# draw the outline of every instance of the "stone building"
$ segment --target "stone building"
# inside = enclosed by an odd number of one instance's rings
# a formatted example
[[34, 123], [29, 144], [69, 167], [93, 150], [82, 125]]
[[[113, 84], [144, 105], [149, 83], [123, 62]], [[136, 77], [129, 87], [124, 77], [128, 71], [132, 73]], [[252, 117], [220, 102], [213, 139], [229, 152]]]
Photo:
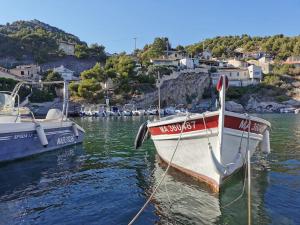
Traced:
[[40, 75], [40, 66], [32, 64], [30, 65], [20, 65], [15, 68], [9, 70], [10, 73], [21, 78], [21, 79], [28, 80], [39, 81]]

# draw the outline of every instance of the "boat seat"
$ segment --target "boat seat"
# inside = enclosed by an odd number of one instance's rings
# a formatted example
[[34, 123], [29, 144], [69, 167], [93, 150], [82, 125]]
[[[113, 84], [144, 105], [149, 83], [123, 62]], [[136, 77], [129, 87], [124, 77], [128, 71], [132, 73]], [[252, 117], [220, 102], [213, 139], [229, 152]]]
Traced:
[[63, 116], [62, 112], [60, 111], [62, 110], [56, 109], [50, 109], [47, 114], [45, 119], [40, 119], [26, 118], [22, 118], [21, 121], [24, 122], [41, 122], [54, 121], [58, 121], [62, 120]]
[[59, 109], [50, 109], [47, 114], [45, 120], [59, 120], [63, 118], [63, 115], [61, 110]]

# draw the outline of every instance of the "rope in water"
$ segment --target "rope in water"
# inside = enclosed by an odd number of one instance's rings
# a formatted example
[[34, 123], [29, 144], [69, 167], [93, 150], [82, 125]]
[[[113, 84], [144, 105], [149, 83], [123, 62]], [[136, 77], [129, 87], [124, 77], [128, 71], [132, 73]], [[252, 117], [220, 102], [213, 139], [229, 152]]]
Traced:
[[128, 224], [128, 225], [132, 225], [137, 219], [140, 215], [145, 209], [152, 199], [154, 195], [157, 191], [159, 187], [163, 181], [170, 167], [176, 152], [178, 148], [179, 143], [181, 139], [183, 132], [184, 129], [189, 115], [188, 111], [187, 114], [185, 118], [183, 125], [182, 123], [181, 131], [179, 136], [174, 150], [165, 172], [164, 173], [161, 178], [154, 190], [146, 202], [139, 211]]

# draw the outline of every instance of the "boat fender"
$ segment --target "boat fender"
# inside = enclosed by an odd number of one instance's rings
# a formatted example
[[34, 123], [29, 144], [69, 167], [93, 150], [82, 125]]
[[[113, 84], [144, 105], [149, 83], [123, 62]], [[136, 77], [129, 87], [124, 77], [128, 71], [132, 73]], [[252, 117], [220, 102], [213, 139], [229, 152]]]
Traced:
[[234, 162], [230, 163], [225, 166], [221, 163], [219, 162], [211, 148], [210, 152], [214, 165], [215, 168], [218, 173], [223, 176], [226, 176], [231, 174], [243, 164], [243, 158], [241, 153], [239, 151], [237, 154], [235, 158]]
[[72, 128], [73, 132], [77, 139], [79, 137], [79, 133], [77, 125], [74, 123], [72, 123]]
[[271, 152], [270, 145], [270, 138], [269, 131], [270, 130], [266, 129], [263, 135], [263, 140], [261, 142], [261, 149], [263, 153], [269, 154]]
[[48, 143], [48, 141], [45, 133], [43, 128], [40, 124], [36, 124], [35, 128], [39, 139], [41, 143], [44, 147], [47, 147]]
[[142, 145], [145, 140], [149, 135], [147, 124], [147, 122], [146, 122], [142, 124], [141, 125], [136, 136], [134, 144], [135, 149], [137, 149], [142, 146]]

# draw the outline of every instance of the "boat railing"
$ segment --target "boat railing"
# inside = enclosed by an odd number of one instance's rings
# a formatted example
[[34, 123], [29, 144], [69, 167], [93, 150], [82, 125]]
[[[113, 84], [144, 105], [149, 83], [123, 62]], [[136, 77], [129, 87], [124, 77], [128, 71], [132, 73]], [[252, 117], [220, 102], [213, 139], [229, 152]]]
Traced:
[[[67, 120], [69, 104], [68, 93], [68, 82], [64, 81], [40, 81], [36, 82], [34, 81], [30, 82], [22, 81], [17, 84], [12, 93], [13, 95], [17, 95], [18, 92], [22, 86], [23, 85], [48, 85], [59, 84], [63, 84], [63, 107], [62, 111], [63, 117], [62, 115], [62, 120]], [[31, 111], [30, 113], [33, 115], [33, 114]]]

